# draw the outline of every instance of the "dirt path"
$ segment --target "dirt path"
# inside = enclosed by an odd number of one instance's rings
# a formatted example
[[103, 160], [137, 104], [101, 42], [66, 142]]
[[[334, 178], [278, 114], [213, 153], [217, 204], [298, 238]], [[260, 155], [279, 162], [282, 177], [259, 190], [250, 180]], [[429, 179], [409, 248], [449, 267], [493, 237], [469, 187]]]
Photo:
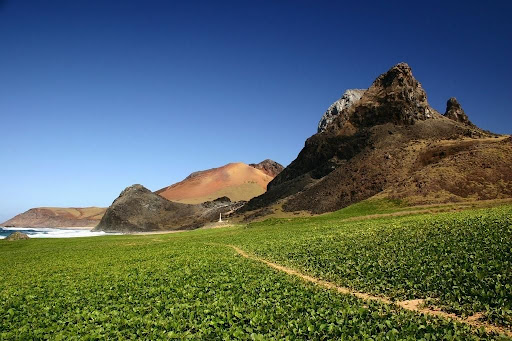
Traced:
[[233, 249], [242, 257], [263, 263], [268, 266], [277, 270], [300, 278], [305, 281], [310, 282], [327, 289], [335, 290], [340, 293], [352, 295], [364, 300], [376, 301], [385, 304], [396, 305], [404, 309], [428, 315], [441, 317], [453, 320], [470, 325], [476, 328], [484, 328], [486, 332], [502, 334], [512, 338], [512, 330], [502, 327], [498, 327], [479, 320], [483, 313], [476, 313], [473, 315], [465, 318], [433, 308], [422, 306], [425, 300], [419, 299], [404, 301], [392, 301], [389, 297], [376, 296], [365, 293], [358, 292], [346, 287], [342, 287], [330, 282], [307, 275], [295, 270], [249, 254], [237, 247], [232, 245], [223, 245]]

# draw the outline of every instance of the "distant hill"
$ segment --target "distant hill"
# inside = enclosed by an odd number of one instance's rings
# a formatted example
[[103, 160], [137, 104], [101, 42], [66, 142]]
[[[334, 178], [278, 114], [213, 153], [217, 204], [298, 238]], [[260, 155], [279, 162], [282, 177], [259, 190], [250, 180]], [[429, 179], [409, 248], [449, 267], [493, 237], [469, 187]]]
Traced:
[[[122, 198], [117, 200], [109, 209], [109, 216], [100, 223], [107, 208], [92, 207], [84, 208], [67, 208], [47, 207], [33, 208], [16, 216], [0, 225], [14, 227], [98, 227], [98, 229], [109, 231], [138, 231], [197, 227], [206, 222], [211, 222], [220, 213], [226, 213], [240, 207], [242, 203], [236, 203], [246, 201], [265, 192], [267, 185], [283, 168], [279, 163], [267, 159], [257, 164], [231, 163], [221, 167], [193, 173], [180, 182], [157, 191], [154, 196], [148, 194], [147, 189], [139, 185], [128, 187], [123, 193]], [[144, 214], [146, 207], [136, 206], [142, 197], [154, 204], [154, 217], [150, 218], [151, 212]], [[166, 200], [160, 201], [155, 198], [157, 194]], [[128, 210], [119, 214], [124, 207]]]
[[33, 208], [23, 213], [19, 214], [0, 225], [0, 226], [15, 227], [93, 227], [97, 225], [106, 211], [106, 208], [95, 207], [79, 208], [40, 207], [38, 208]]
[[267, 184], [283, 169], [281, 165], [271, 160], [265, 160], [257, 164], [231, 163], [224, 166], [203, 171], [194, 172], [182, 181], [154, 192], [138, 184], [127, 187], [111, 205], [95, 229], [99, 231], [122, 232], [135, 232], [192, 229], [217, 221], [221, 213], [225, 215], [230, 214], [237, 210], [248, 200], [266, 191]]
[[400, 63], [378, 77], [368, 89], [349, 90], [327, 110], [320, 120], [317, 133], [308, 139], [296, 159], [269, 183], [267, 192], [252, 199], [241, 211], [261, 211], [264, 216], [277, 206], [287, 212], [302, 211], [318, 213], [334, 211], [373, 196], [401, 199], [410, 204], [421, 204], [507, 198], [512, 197], [512, 138], [482, 130], [473, 124], [455, 98], [449, 98], [444, 115], [429, 106], [426, 94], [421, 85], [413, 76], [411, 69], [406, 63]]
[[283, 168], [280, 164], [271, 160], [266, 160], [260, 163], [248, 165], [244, 163], [231, 163], [224, 166], [203, 171], [199, 171], [191, 174], [182, 181], [154, 192], [171, 201], [189, 204], [196, 204], [216, 199], [220, 197], [227, 197], [232, 201], [246, 201], [265, 192], [268, 184]]

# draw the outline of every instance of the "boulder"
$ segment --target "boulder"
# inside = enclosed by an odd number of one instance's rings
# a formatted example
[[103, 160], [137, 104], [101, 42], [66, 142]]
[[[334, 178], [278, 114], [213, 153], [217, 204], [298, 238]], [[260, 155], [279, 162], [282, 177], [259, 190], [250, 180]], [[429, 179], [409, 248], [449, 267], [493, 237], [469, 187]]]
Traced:
[[9, 241], [24, 240], [30, 239], [30, 238], [27, 234], [17, 231], [10, 234], [10, 235], [5, 238], [5, 240]]

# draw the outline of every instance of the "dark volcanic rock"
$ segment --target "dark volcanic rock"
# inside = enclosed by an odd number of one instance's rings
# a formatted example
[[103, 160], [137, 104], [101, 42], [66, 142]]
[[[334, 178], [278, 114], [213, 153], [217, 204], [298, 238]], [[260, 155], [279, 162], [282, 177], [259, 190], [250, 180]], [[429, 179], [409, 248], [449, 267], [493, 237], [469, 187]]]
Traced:
[[[471, 124], [456, 101], [450, 100], [446, 118], [430, 107], [421, 84], [414, 78], [410, 67], [403, 62], [378, 77], [362, 96], [338, 113], [324, 129], [309, 138], [297, 158], [268, 184], [266, 193], [249, 201], [241, 212], [264, 209], [281, 201], [284, 211], [306, 210], [315, 213], [333, 211], [381, 193], [400, 198], [406, 197], [411, 202], [439, 202], [449, 200], [469, 198], [496, 198], [512, 196], [512, 155], [510, 145], [489, 138], [497, 135], [482, 130]], [[452, 181], [445, 179], [451, 173], [459, 185], [453, 186]], [[485, 159], [484, 164], [495, 166], [482, 170], [479, 162]]]
[[22, 233], [18, 231], [16, 231], [5, 238], [5, 240], [9, 241], [24, 240], [30, 239], [28, 235], [24, 233]]
[[428, 103], [426, 94], [421, 85], [413, 76], [411, 68], [405, 63], [399, 63], [388, 71], [377, 78], [357, 103], [350, 108], [346, 115], [340, 116], [333, 122], [338, 124], [331, 129], [344, 134], [350, 134], [359, 129], [387, 123], [411, 125], [420, 120], [432, 119], [439, 115]]
[[315, 134], [306, 141], [305, 146], [296, 159], [268, 184], [269, 190], [278, 185], [309, 172], [313, 179], [318, 179], [324, 177], [335, 169], [341, 164], [355, 156], [368, 146], [370, 130], [374, 126], [389, 123], [400, 125], [411, 125], [418, 121], [430, 119], [442, 118], [442, 116], [429, 106], [425, 92], [420, 84], [413, 76], [410, 67], [404, 63], [400, 63], [378, 77], [369, 89], [364, 92], [359, 100], [331, 122], [323, 132]]
[[150, 191], [149, 189], [137, 184], [126, 188], [112, 204], [107, 210], [100, 222], [93, 230], [106, 231], [126, 232], [137, 231], [151, 231], [194, 228], [198, 226], [190, 217], [197, 215], [197, 206], [171, 202]]
[[219, 213], [225, 213], [231, 211], [234, 204], [227, 198], [222, 198], [203, 204], [194, 205], [188, 204], [183, 204], [170, 201], [152, 192], [148, 189], [138, 184], [126, 188], [112, 204], [107, 210], [100, 222], [94, 229], [95, 231], [118, 232], [140, 232], [149, 231], [172, 230], [194, 229], [199, 227], [218, 218]]
[[475, 125], [471, 122], [459, 103], [456, 99], [457, 98], [451, 97], [447, 102], [446, 111], [444, 115], [446, 117], [457, 122], [463, 123], [463, 124], [471, 126]]
[[260, 170], [272, 177], [274, 177], [278, 175], [284, 168], [282, 165], [272, 160], [268, 159], [265, 160], [257, 164], [250, 164], [248, 165], [252, 167]]
[[214, 200], [201, 203], [202, 206], [206, 208], [210, 208], [217, 207], [224, 205], [230, 205], [232, 202], [229, 197], [224, 196]]

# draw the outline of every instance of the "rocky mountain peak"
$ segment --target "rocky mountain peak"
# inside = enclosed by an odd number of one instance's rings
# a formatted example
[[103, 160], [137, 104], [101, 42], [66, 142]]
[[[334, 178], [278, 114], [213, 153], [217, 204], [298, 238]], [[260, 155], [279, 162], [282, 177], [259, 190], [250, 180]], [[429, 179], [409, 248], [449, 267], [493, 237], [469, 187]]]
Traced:
[[444, 116], [450, 119], [467, 125], [474, 126], [474, 124], [470, 121], [468, 117], [465, 113], [460, 104], [457, 100], [456, 98], [452, 97], [447, 102], [446, 112], [445, 112]]
[[148, 193], [152, 193], [150, 190], [139, 184], [135, 184], [125, 188], [120, 194], [119, 197], [122, 197], [131, 195]]
[[390, 87], [405, 86], [408, 82], [410, 86], [415, 80], [417, 84], [417, 82], [414, 78], [412, 74], [412, 70], [407, 63], [402, 62], [394, 66], [389, 70], [385, 73], [381, 75], [374, 81], [374, 85], [385, 88]]
[[367, 89], [349, 89], [344, 92], [340, 99], [339, 99], [330, 106], [319, 121], [317, 133], [325, 131], [335, 118], [343, 112], [344, 112], [348, 109], [356, 102], [360, 99], [366, 90]]
[[356, 103], [350, 107], [343, 115], [338, 115], [332, 125], [336, 134], [350, 135], [359, 129], [387, 123], [406, 125], [414, 124], [417, 120], [424, 120], [434, 118], [439, 115], [428, 103], [426, 94], [420, 83], [413, 76], [412, 71], [408, 64], [404, 63], [399, 63], [378, 77]]
[[282, 165], [272, 160], [268, 159], [265, 160], [257, 164], [250, 164], [248, 165], [252, 167], [260, 170], [272, 177], [274, 177], [278, 175], [284, 168]]
[[[330, 107], [323, 119], [334, 113], [332, 122], [319, 126], [319, 132], [307, 139], [303, 148], [295, 159], [277, 176], [269, 183], [265, 193], [252, 199], [242, 208], [242, 212], [260, 210], [248, 216], [263, 214], [279, 203], [284, 211], [308, 211], [320, 213], [336, 210], [356, 202], [367, 199], [379, 193], [426, 203], [444, 200], [466, 200], [474, 195], [478, 198], [512, 197], [512, 181], [510, 169], [512, 162], [510, 151], [512, 147], [511, 141], [471, 126], [459, 103], [454, 99], [448, 100], [446, 118], [429, 106], [425, 91], [413, 75], [410, 66], [401, 62], [379, 76], [358, 99], [344, 106], [342, 100], [349, 99], [350, 91]], [[497, 179], [501, 180], [499, 187], [495, 185]], [[493, 188], [493, 194], [489, 194], [488, 188]], [[473, 184], [477, 182], [486, 184], [482, 186]]]

